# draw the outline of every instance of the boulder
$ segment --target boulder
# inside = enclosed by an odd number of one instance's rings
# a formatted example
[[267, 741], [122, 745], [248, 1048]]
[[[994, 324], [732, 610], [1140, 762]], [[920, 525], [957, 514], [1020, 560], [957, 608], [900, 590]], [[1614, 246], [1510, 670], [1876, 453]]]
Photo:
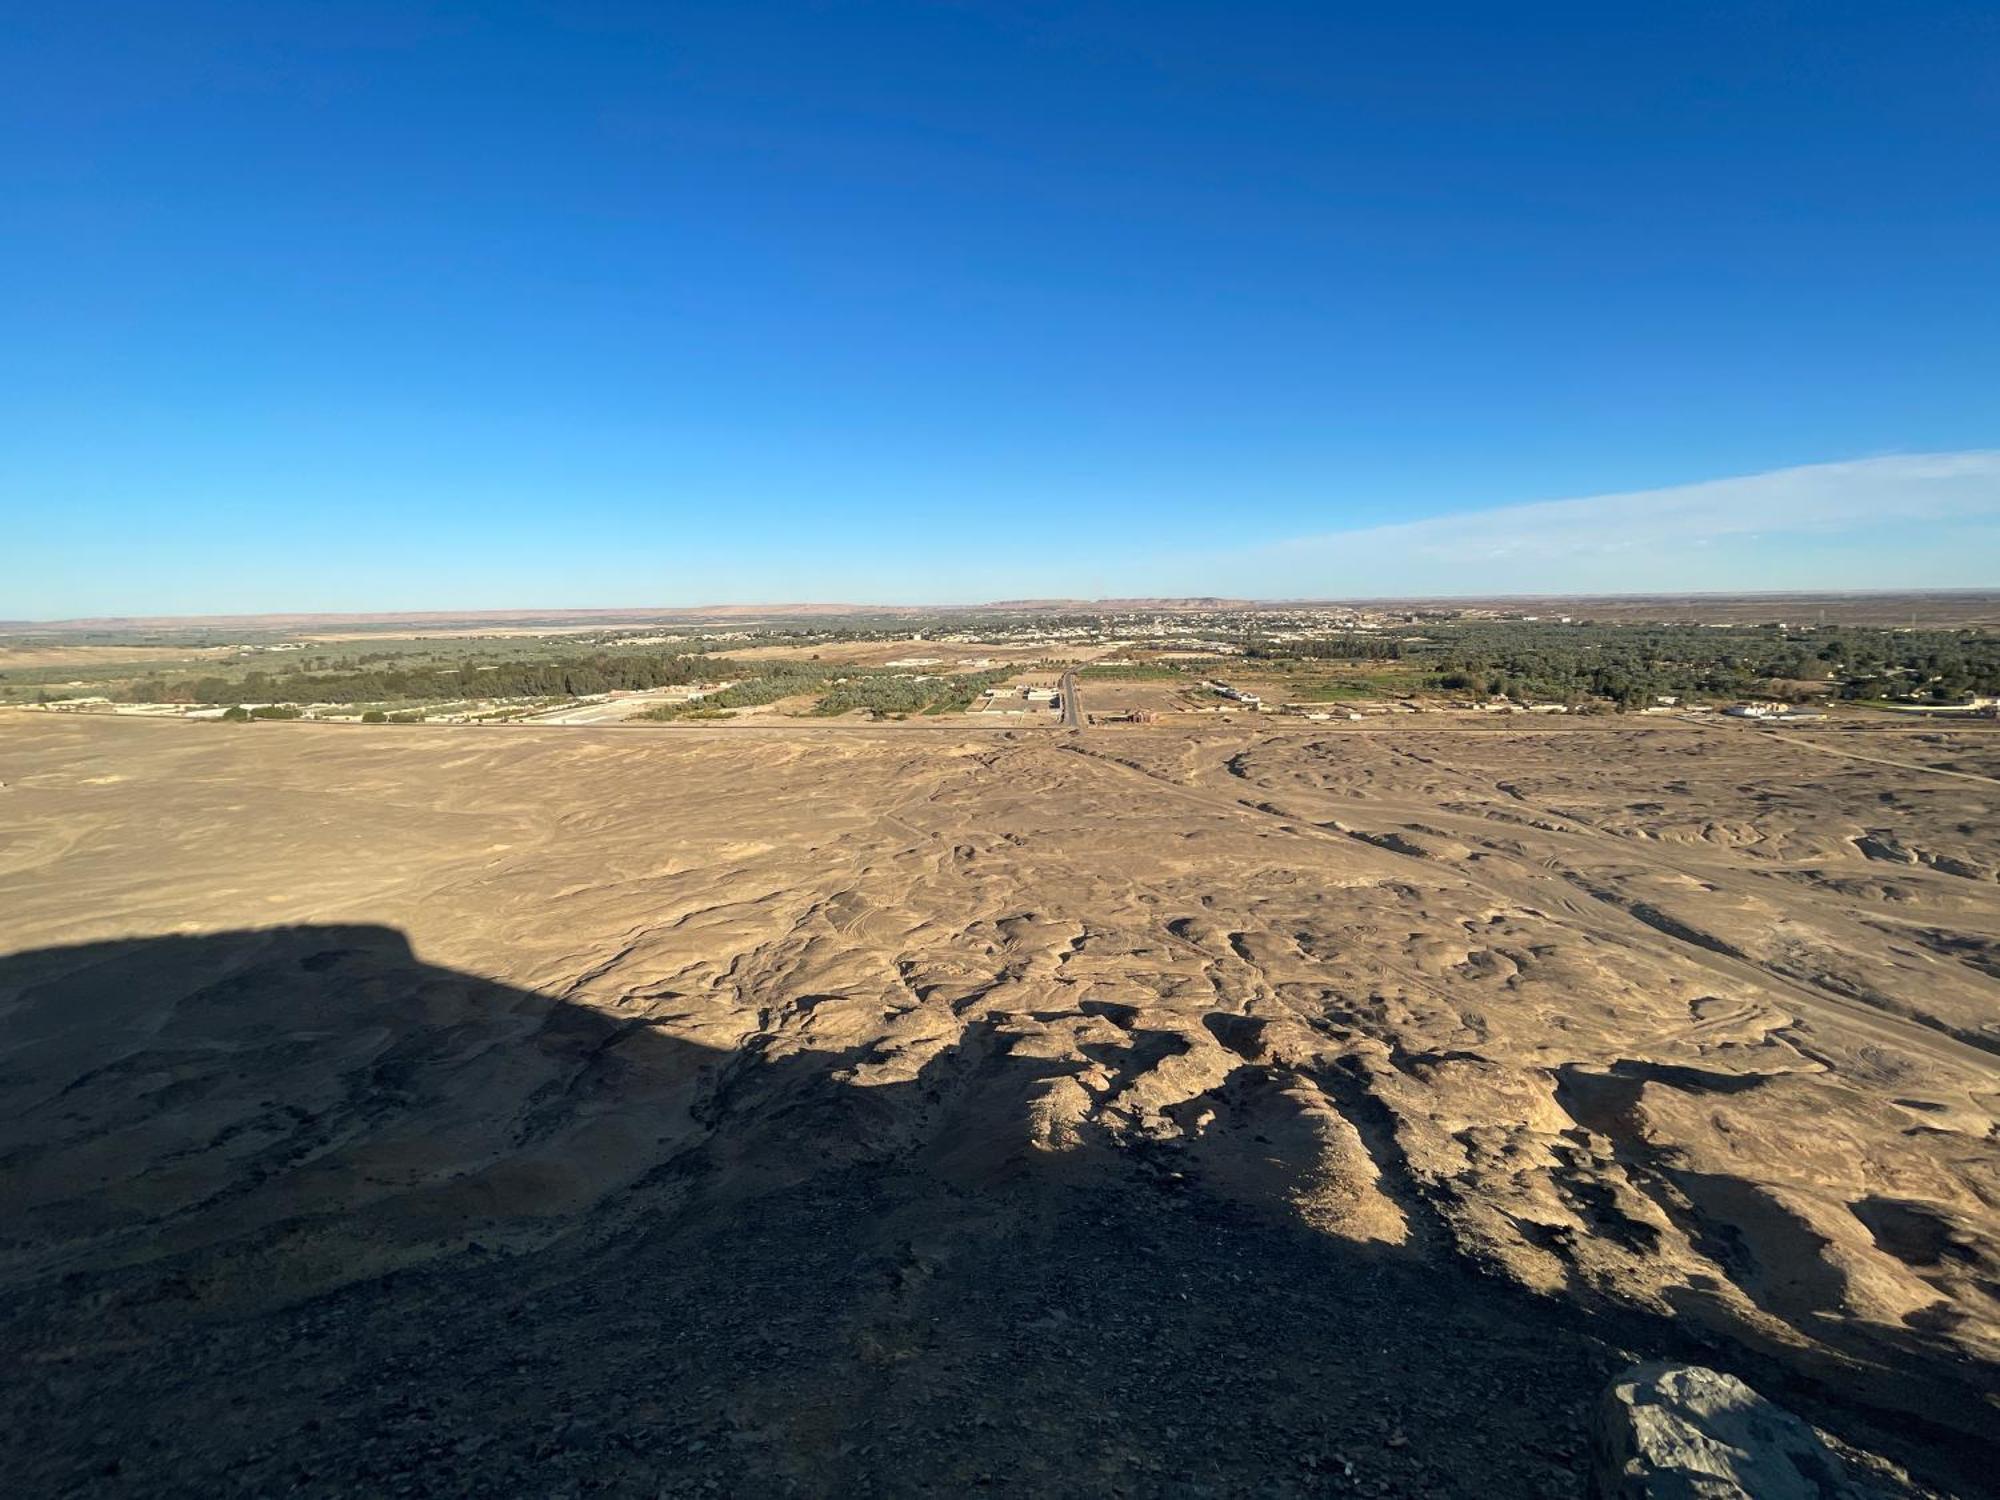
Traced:
[[1616, 1377], [1599, 1403], [1593, 1424], [1591, 1494], [1599, 1500], [1866, 1500], [1870, 1492], [1851, 1482], [1841, 1464], [1806, 1422], [1761, 1396], [1737, 1378], [1705, 1367], [1661, 1361], [1634, 1366]]

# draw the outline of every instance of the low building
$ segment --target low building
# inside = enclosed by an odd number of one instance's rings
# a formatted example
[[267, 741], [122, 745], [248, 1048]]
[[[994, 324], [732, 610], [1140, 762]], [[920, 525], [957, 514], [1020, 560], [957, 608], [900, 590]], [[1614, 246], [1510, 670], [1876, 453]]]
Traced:
[[1728, 716], [1767, 722], [1798, 722], [1826, 718], [1825, 712], [1817, 708], [1766, 701], [1737, 704], [1724, 709], [1723, 713]]
[[1244, 691], [1224, 682], [1209, 680], [1202, 685], [1217, 695], [1252, 709], [1261, 708], [1261, 696]]

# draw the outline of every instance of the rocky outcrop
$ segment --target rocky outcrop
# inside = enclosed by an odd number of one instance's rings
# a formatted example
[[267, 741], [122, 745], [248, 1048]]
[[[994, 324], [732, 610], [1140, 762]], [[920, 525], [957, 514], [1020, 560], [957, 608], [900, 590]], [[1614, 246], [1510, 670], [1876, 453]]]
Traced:
[[1866, 1500], [1872, 1493], [1852, 1483], [1812, 1427], [1732, 1376], [1700, 1366], [1655, 1361], [1630, 1368], [1612, 1381], [1597, 1410], [1593, 1433], [1592, 1495], [1599, 1500]]

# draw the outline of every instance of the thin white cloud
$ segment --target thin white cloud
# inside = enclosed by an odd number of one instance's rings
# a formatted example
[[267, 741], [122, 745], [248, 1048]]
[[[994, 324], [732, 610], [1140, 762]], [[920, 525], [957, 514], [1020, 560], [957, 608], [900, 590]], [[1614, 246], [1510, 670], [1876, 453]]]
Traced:
[[[1469, 592], [1722, 587], [1866, 586], [1870, 566], [1885, 570], [1882, 586], [2000, 584], [2000, 554], [1966, 555], [1929, 546], [1970, 523], [2000, 521], [2000, 450], [1883, 457], [1814, 465], [1660, 489], [1533, 503], [1293, 539], [1232, 553], [1224, 570], [1257, 592], [1349, 593], [1376, 581], [1384, 592], [1433, 587]], [[1793, 577], [1779, 548], [1835, 576]], [[1863, 545], [1866, 535], [1891, 526], [1898, 534], [1883, 546]], [[1950, 568], [1952, 577], [1906, 577], [1936, 567]]]

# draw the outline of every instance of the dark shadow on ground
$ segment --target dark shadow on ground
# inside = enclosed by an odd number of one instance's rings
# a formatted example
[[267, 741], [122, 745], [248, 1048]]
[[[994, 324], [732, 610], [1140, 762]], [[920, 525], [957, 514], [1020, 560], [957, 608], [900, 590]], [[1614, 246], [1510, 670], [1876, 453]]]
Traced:
[[978, 1034], [909, 1083], [870, 1090], [844, 1077], [857, 1057], [697, 1047], [650, 1024], [421, 963], [392, 929], [295, 928], [43, 950], [0, 960], [0, 1332], [7, 1353], [0, 1486], [13, 1494], [1054, 1494], [1527, 1496], [1581, 1494], [1584, 1416], [1609, 1375], [1636, 1356], [1675, 1354], [1730, 1368], [1834, 1430], [1973, 1491], [1992, 1454], [1973, 1441], [1837, 1402], [1676, 1324], [1533, 1298], [1442, 1256], [1368, 1249], [1232, 1205], [1144, 1150], [1061, 1159], [1030, 1148], [1029, 1115], [1062, 1063], [1021, 1056]]

